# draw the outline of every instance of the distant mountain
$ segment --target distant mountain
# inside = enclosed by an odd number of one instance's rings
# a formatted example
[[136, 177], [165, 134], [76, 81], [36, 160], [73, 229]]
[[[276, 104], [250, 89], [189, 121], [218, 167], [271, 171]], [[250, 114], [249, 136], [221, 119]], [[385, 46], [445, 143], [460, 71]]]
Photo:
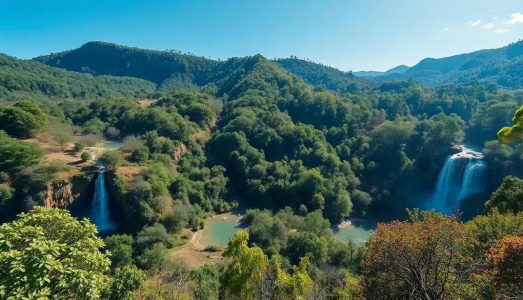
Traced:
[[21, 60], [4, 54], [0, 54], [0, 97], [13, 96], [20, 98], [36, 96], [66, 98], [88, 98], [122, 96], [139, 96], [156, 91], [156, 84], [142, 79], [128, 77], [98, 76], [73, 72], [51, 67], [36, 61]]
[[[345, 72], [332, 67], [292, 57], [273, 61], [279, 66], [311, 85], [340, 92], [352, 92], [362, 90], [375, 85], [371, 81], [414, 80], [429, 86], [456, 83], [483, 82], [494, 83], [506, 88], [517, 89], [523, 88], [523, 40], [498, 49], [484, 50], [437, 59], [427, 58], [412, 67], [401, 65], [385, 72], [364, 71], [360, 72]], [[177, 52], [149, 50], [124, 46], [103, 42], [89, 42], [77, 49], [39, 57], [34, 60], [51, 66], [77, 72], [88, 73], [96, 76], [103, 75], [136, 77], [156, 84], [158, 90], [168, 90], [184, 87], [199, 87], [220, 82], [227, 85], [226, 73], [230, 76], [237, 76], [257, 57], [233, 58], [226, 61], [219, 61]]]
[[103, 42], [88, 42], [79, 48], [72, 50], [35, 58], [36, 60], [52, 66], [73, 71], [89, 73], [95, 75], [129, 76], [139, 78], [156, 83], [160, 89], [175, 86], [201, 85], [209, 76], [212, 70], [221, 63], [217, 61], [196, 56], [167, 51], [148, 50], [124, 46]]
[[398, 74], [402, 74], [406, 72], [409, 68], [408, 66], [404, 65], [400, 65], [384, 72], [374, 71], [361, 71], [353, 72], [354, 75], [360, 77], [375, 77], [385, 75]]
[[[79, 48], [36, 58], [35, 60], [51, 66], [68, 70], [98, 75], [126, 76], [139, 78], [156, 83], [159, 90], [167, 90], [175, 88], [201, 86], [211, 83], [221, 82], [225, 84], [227, 76], [244, 72], [252, 58], [233, 58], [226, 61], [220, 61], [174, 52], [150, 50], [123, 46], [105, 42], [88, 42]], [[370, 83], [366, 80], [356, 77], [350, 73], [344, 72], [337, 69], [308, 61], [292, 58], [275, 60], [275, 62], [291, 73], [312, 85], [338, 91], [357, 91]]]
[[345, 72], [332, 67], [296, 58], [286, 58], [275, 60], [278, 64], [288, 71], [304, 80], [306, 82], [314, 86], [319, 86], [330, 90], [339, 91], [357, 91], [369, 85], [369, 82], [355, 76], [350, 72]]
[[[432, 58], [428, 58], [424, 59], [412, 67], [406, 69], [402, 66], [398, 67], [403, 72], [396, 72], [392, 74], [388, 71], [383, 74], [372, 74], [373, 77], [381, 81], [395, 79], [412, 79], [431, 86], [453, 83], [459, 84], [473, 81], [494, 83], [506, 88], [517, 89], [523, 88], [523, 40], [504, 47], [496, 49], [482, 50], [438, 59]], [[353, 73], [360, 76], [368, 76], [367, 73]]]

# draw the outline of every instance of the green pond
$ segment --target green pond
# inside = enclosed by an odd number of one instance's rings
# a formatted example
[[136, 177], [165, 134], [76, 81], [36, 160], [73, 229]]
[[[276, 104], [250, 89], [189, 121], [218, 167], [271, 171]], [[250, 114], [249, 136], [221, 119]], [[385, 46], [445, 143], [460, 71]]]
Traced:
[[204, 230], [203, 237], [204, 242], [209, 245], [227, 245], [228, 241], [234, 234], [236, 232], [242, 229], [241, 225], [236, 217], [227, 217], [226, 219], [220, 218], [214, 218], [208, 221], [206, 225], [206, 229]]
[[368, 221], [358, 220], [353, 220], [351, 225], [341, 229], [335, 232], [335, 237], [343, 241], [351, 241], [356, 244], [362, 243], [366, 242], [369, 238], [372, 232], [376, 228], [376, 224]]
[[[212, 218], [208, 221], [203, 232], [202, 241], [203, 242], [208, 245], [213, 245], [226, 246], [230, 238], [238, 231], [243, 229], [240, 222], [238, 222], [238, 217], [234, 216], [229, 216], [225, 218], [219, 217]], [[363, 220], [353, 220], [351, 225], [341, 229], [335, 232], [335, 237], [343, 241], [351, 241], [356, 244], [363, 243], [367, 241], [375, 228], [376, 224], [372, 222]]]
[[102, 144], [102, 145], [104, 148], [117, 150], [121, 148], [123, 144], [123, 143], [119, 141], [114, 141], [110, 140], [108, 141], [104, 141]]

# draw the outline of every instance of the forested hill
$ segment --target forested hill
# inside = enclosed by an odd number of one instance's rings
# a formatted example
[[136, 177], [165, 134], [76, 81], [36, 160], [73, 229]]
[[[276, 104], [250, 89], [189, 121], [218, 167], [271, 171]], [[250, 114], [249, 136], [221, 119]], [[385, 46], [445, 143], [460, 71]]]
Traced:
[[214, 68], [221, 63], [217, 61], [197, 56], [170, 51], [158, 51], [129, 47], [103, 42], [89, 42], [77, 49], [40, 57], [34, 59], [49, 65], [73, 71], [90, 73], [96, 75], [130, 76], [144, 79], [156, 83], [162, 89], [168, 89], [182, 86], [201, 85], [205, 82]]
[[383, 74], [375, 78], [380, 80], [403, 79], [413, 79], [422, 83], [432, 86], [451, 83], [465, 83], [474, 81], [494, 83], [506, 88], [515, 89], [519, 89], [523, 88], [523, 81], [521, 75], [523, 72], [523, 41], [518, 41], [502, 48], [477, 51], [438, 59], [430, 58], [424, 59], [414, 66], [408, 69], [401, 74]]
[[36, 61], [32, 61], [20, 60], [0, 53], [0, 97], [13, 97], [17, 98], [31, 96], [39, 96], [63, 98], [89, 98], [104, 97], [137, 96], [144, 95], [155, 91], [156, 87], [154, 83], [137, 78], [125, 77], [103, 76], [96, 76], [67, 71], [51, 67]]
[[292, 57], [290, 58], [280, 59], [276, 60], [277, 63], [288, 71], [299, 77], [309, 84], [326, 88], [330, 90], [339, 91], [347, 91], [352, 92], [357, 91], [369, 86], [369, 82], [361, 78], [355, 76], [349, 72], [344, 72], [338, 69], [320, 64]]
[[[355, 92], [373, 85], [368, 80], [369, 76], [380, 82], [394, 80], [407, 80], [412, 79], [429, 86], [437, 86], [445, 84], [457, 84], [475, 82], [487, 82], [511, 89], [523, 89], [523, 81], [519, 75], [523, 73], [523, 40], [501, 48], [488, 50], [484, 50], [437, 59], [427, 58], [412, 67], [400, 66], [383, 73], [375, 72], [345, 72], [338, 69], [293, 57], [274, 60], [282, 67], [310, 84], [341, 92]], [[201, 86], [213, 82], [227, 67], [241, 59], [237, 58], [224, 62], [172, 51], [158, 51], [129, 47], [103, 42], [89, 42], [77, 49], [39, 57], [34, 59], [48, 65], [72, 71], [88, 73], [95, 75], [106, 75], [135, 77], [156, 83], [159, 90], [171, 90], [176, 88]]]

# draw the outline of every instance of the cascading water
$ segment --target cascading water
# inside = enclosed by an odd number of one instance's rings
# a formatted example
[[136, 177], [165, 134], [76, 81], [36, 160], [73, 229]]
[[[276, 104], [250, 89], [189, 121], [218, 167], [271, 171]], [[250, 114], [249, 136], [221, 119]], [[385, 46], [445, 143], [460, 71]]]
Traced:
[[486, 170], [486, 165], [483, 161], [479, 160], [471, 160], [467, 165], [466, 169], [465, 169], [463, 185], [459, 196], [461, 200], [469, 196], [477, 193], [481, 193], [484, 191], [486, 183], [486, 175], [485, 168]]
[[439, 175], [435, 190], [430, 201], [429, 207], [448, 215], [459, 209], [461, 200], [466, 198], [474, 194], [483, 192], [486, 184], [486, 165], [483, 160], [483, 154], [472, 150], [462, 146], [462, 151], [447, 158], [443, 167]]
[[97, 178], [95, 184], [95, 191], [93, 199], [90, 210], [90, 217], [91, 221], [95, 224], [98, 229], [99, 233], [106, 233], [114, 230], [115, 224], [111, 221], [110, 217], [109, 204], [109, 198], [107, 190], [105, 186], [105, 180], [104, 176], [105, 172], [105, 168], [102, 166], [98, 166], [99, 170]]

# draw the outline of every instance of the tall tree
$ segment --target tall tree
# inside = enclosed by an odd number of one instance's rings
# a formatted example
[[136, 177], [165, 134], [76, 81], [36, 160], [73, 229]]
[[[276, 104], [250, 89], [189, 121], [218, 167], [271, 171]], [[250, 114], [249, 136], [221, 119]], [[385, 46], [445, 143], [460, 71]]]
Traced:
[[471, 237], [464, 225], [454, 218], [448, 218], [436, 212], [423, 212], [415, 211], [410, 213], [410, 221], [397, 221], [387, 224], [380, 224], [375, 234], [370, 238], [368, 252], [364, 261], [363, 277], [364, 295], [370, 299], [422, 299], [431, 300], [452, 298], [451, 294], [453, 286], [458, 283], [463, 273], [463, 266], [469, 260], [466, 254], [471, 241]]
[[229, 293], [237, 296], [243, 299], [253, 299], [255, 286], [259, 285], [262, 281], [269, 265], [268, 258], [259, 247], [248, 247], [248, 233], [244, 231], [239, 231], [230, 240], [227, 248], [223, 254], [226, 257], [232, 258], [231, 262], [227, 267], [222, 276], [222, 285], [223, 293]]

